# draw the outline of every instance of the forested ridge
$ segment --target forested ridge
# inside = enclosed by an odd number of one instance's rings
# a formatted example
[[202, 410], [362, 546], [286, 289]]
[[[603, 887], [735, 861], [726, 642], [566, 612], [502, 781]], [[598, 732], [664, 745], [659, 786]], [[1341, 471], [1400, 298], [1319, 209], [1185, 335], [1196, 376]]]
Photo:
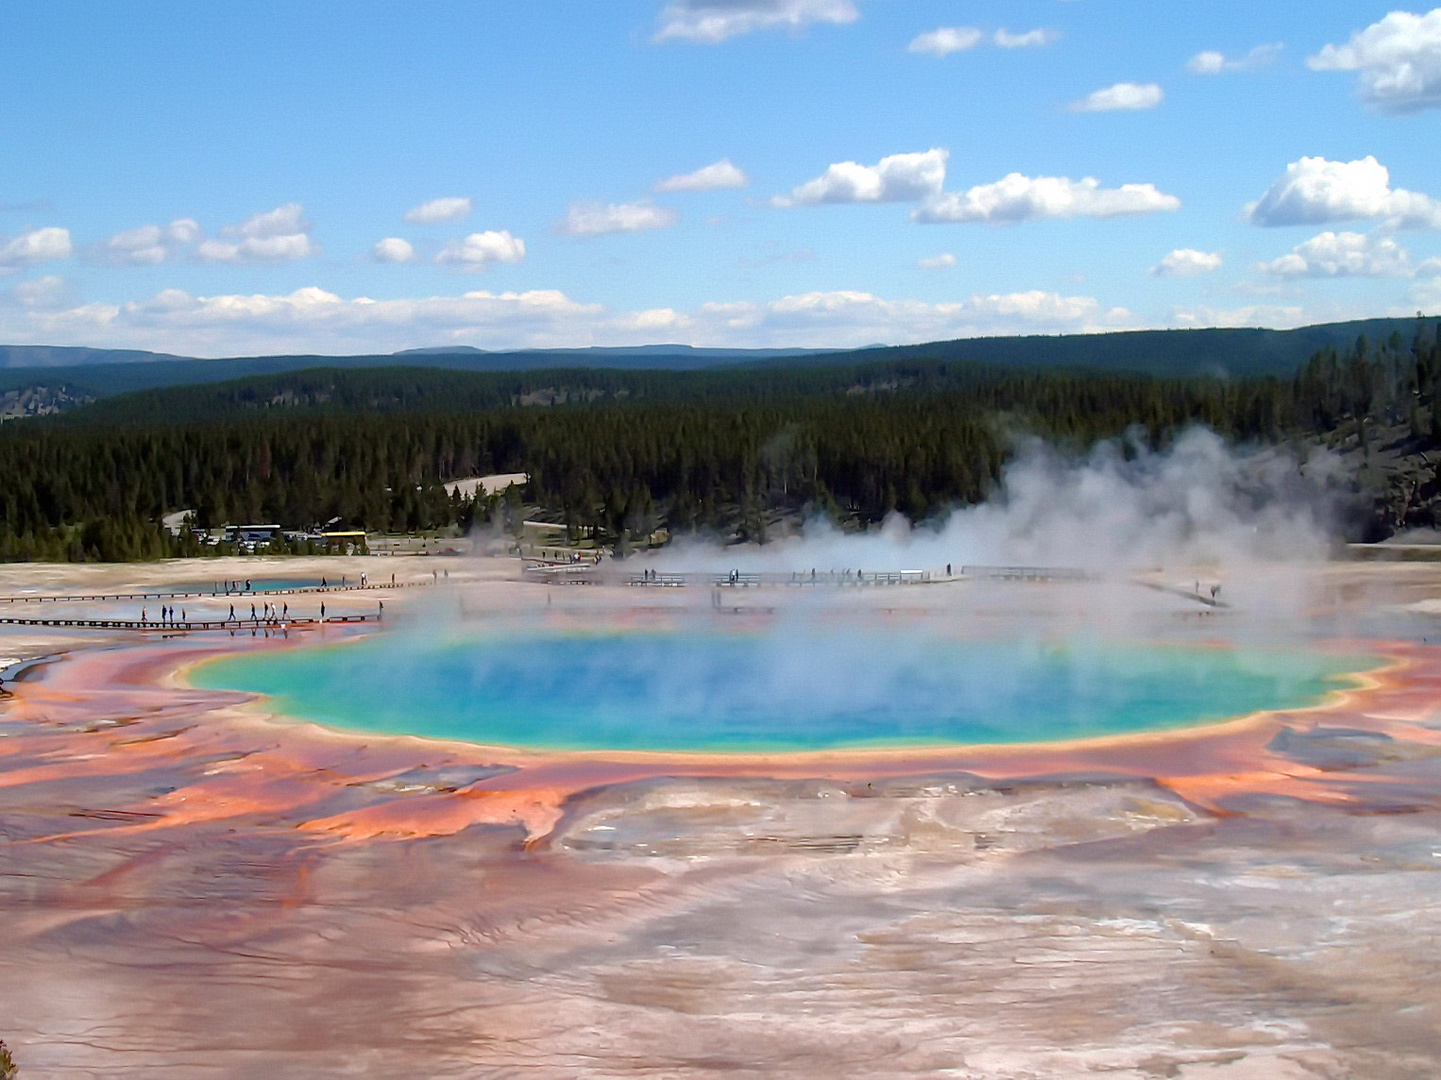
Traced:
[[[1137, 374], [1030, 370], [921, 359], [821, 367], [802, 364], [697, 372], [574, 370], [478, 373], [413, 368], [314, 370], [110, 398], [59, 416], [13, 421], [0, 428], [0, 559], [118, 559], [200, 552], [194, 539], [172, 540], [158, 525], [163, 513], [193, 508], [201, 525], [264, 520], [297, 529], [336, 518], [366, 530], [403, 531], [461, 524], [499, 508], [446, 496], [444, 481], [498, 472], [529, 472], [524, 500], [549, 517], [626, 544], [659, 528], [709, 530], [734, 539], [764, 539], [777, 515], [815, 513], [861, 527], [897, 510], [918, 521], [985, 497], [1020, 434], [1036, 434], [1077, 450], [1132, 430], [1155, 446], [1195, 423], [1246, 443], [1294, 439], [1352, 441], [1364, 459], [1380, 438], [1424, 448], [1441, 444], [1441, 355], [1433, 328], [1418, 323], [1414, 335], [1320, 351], [1293, 379], [1162, 378]], [[1394, 523], [1427, 523], [1430, 493], [1416, 480]]]
[[473, 349], [429, 349], [386, 355], [269, 355], [204, 360], [125, 350], [0, 345], [0, 391], [66, 385], [80, 398], [97, 398], [164, 387], [225, 382], [241, 378], [331, 367], [351, 370], [400, 366], [473, 372], [511, 372], [535, 369], [723, 370], [734, 367], [851, 365], [926, 360], [998, 365], [1011, 370], [1081, 369], [1178, 377], [1213, 374], [1241, 377], [1271, 375], [1289, 379], [1311, 355], [1328, 347], [1346, 348], [1361, 334], [1379, 342], [1398, 330], [1409, 336], [1414, 320], [1386, 318], [1298, 327], [1290, 330], [1233, 327], [991, 337], [845, 350], [793, 350], [808, 355], [778, 356], [772, 350], [696, 349], [680, 346], [491, 352]]

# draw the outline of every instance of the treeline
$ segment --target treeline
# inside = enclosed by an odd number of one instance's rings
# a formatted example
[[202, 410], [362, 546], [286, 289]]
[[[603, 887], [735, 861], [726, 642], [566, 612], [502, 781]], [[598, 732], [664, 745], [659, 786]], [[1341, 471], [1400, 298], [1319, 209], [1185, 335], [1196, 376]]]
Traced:
[[1441, 433], [1441, 344], [1435, 331], [1420, 323], [1410, 341], [1398, 331], [1374, 344], [1362, 335], [1349, 349], [1326, 348], [1314, 354], [1293, 381], [1295, 405], [1299, 422], [1314, 431], [1329, 431], [1351, 423], [1365, 446], [1369, 429], [1375, 422], [1408, 424], [1415, 432], [1429, 435]]
[[1023, 376], [1010, 369], [955, 361], [921, 359], [884, 363], [795, 366], [770, 363], [697, 371], [586, 369], [478, 372], [402, 367], [353, 369], [322, 368], [241, 379], [229, 383], [185, 386], [119, 395], [64, 414], [51, 421], [66, 426], [210, 422], [297, 413], [343, 415], [380, 412], [449, 413], [612, 403], [670, 403], [703, 400], [713, 407], [723, 402], [739, 405], [845, 395], [965, 391], [981, 393], [1003, 387], [1024, 397], [1055, 376]]
[[777, 514], [816, 513], [863, 526], [897, 510], [917, 521], [986, 497], [1019, 433], [1033, 433], [1078, 449], [1133, 429], [1158, 446], [1179, 430], [1199, 422], [1237, 440], [1269, 441], [1355, 426], [1408, 418], [1428, 440], [1439, 431], [1441, 355], [1430, 331], [1317, 355], [1295, 379], [1177, 379], [1077, 372], [1015, 373], [950, 362], [915, 361], [848, 368], [778, 367], [693, 373], [589, 371], [484, 374], [410, 369], [306, 372], [110, 399], [60, 417], [11, 422], [0, 429], [0, 559], [133, 559], [200, 552], [193, 538], [173, 539], [158, 524], [163, 513], [193, 508], [202, 526], [263, 521], [298, 529], [336, 518], [366, 530], [411, 532], [519, 510], [447, 495], [444, 481], [490, 473], [529, 472], [524, 499], [554, 519], [624, 545], [659, 528], [712, 530], [737, 539], [764, 539]]

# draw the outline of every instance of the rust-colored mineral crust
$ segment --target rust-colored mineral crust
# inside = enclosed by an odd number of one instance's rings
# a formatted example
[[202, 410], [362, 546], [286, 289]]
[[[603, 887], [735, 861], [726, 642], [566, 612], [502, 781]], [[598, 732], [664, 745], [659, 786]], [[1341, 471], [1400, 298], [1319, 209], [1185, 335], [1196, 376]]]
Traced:
[[216, 649], [278, 647], [271, 641], [195, 639], [74, 651], [18, 685], [0, 714], [0, 1026], [25, 1078], [605, 1077], [912, 1077], [1181, 1080], [1430, 1079], [1441, 1073], [1441, 648], [1401, 642], [1359, 644], [1395, 662], [1319, 710], [1259, 715], [1195, 731], [1059, 745], [771, 756], [551, 754], [335, 732], [267, 719], [238, 695], [189, 689], [173, 673]]

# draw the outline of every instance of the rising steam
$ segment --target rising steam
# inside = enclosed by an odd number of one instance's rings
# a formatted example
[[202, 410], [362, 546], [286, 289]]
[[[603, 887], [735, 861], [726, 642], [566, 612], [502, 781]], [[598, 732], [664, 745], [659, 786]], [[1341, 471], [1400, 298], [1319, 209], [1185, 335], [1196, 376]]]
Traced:
[[[1080, 457], [1068, 457], [1038, 439], [1027, 440], [1005, 470], [995, 496], [980, 505], [958, 509], [937, 526], [913, 526], [897, 515], [876, 532], [850, 536], [819, 522], [808, 526], [803, 539], [723, 553], [728, 564], [790, 570], [859, 568], [867, 571], [971, 565], [1032, 565], [1077, 567], [1092, 571], [1127, 571], [1167, 565], [1313, 561], [1325, 557], [1331, 540], [1341, 470], [1334, 456], [1319, 450], [1304, 458], [1284, 449], [1237, 450], [1208, 429], [1194, 428], [1181, 435], [1169, 449], [1154, 452], [1138, 442], [1106, 441]], [[656, 560], [674, 569], [715, 568], [717, 553], [711, 546], [678, 544]]]

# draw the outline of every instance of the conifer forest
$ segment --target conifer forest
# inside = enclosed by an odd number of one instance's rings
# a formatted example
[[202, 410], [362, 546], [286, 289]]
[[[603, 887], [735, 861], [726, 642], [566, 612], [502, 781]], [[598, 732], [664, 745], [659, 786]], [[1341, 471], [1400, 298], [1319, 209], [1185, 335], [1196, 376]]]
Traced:
[[[1318, 351], [1293, 377], [1180, 377], [1080, 370], [1035, 370], [922, 358], [859, 364], [776, 362], [716, 371], [574, 370], [471, 372], [422, 368], [314, 369], [208, 385], [175, 387], [110, 397], [54, 415], [13, 420], [0, 427], [0, 560], [111, 561], [204, 553], [196, 537], [162, 529], [161, 516], [188, 508], [201, 529], [236, 522], [273, 522], [294, 530], [332, 521], [374, 532], [408, 532], [533, 514], [622, 546], [657, 532], [701, 531], [733, 541], [765, 540], [778, 517], [826, 516], [845, 528], [866, 527], [897, 511], [920, 523], [985, 498], [1021, 439], [1034, 435], [1077, 453], [1106, 438], [1159, 447], [1191, 425], [1204, 425], [1241, 444], [1329, 445], [1352, 459], [1361, 511], [1356, 535], [1373, 538], [1405, 526], [1437, 524], [1439, 480], [1426, 452], [1441, 446], [1441, 350], [1434, 325], [1418, 321], [1414, 333]], [[446, 494], [446, 481], [512, 471], [529, 474], [529, 484], [508, 498]]]

